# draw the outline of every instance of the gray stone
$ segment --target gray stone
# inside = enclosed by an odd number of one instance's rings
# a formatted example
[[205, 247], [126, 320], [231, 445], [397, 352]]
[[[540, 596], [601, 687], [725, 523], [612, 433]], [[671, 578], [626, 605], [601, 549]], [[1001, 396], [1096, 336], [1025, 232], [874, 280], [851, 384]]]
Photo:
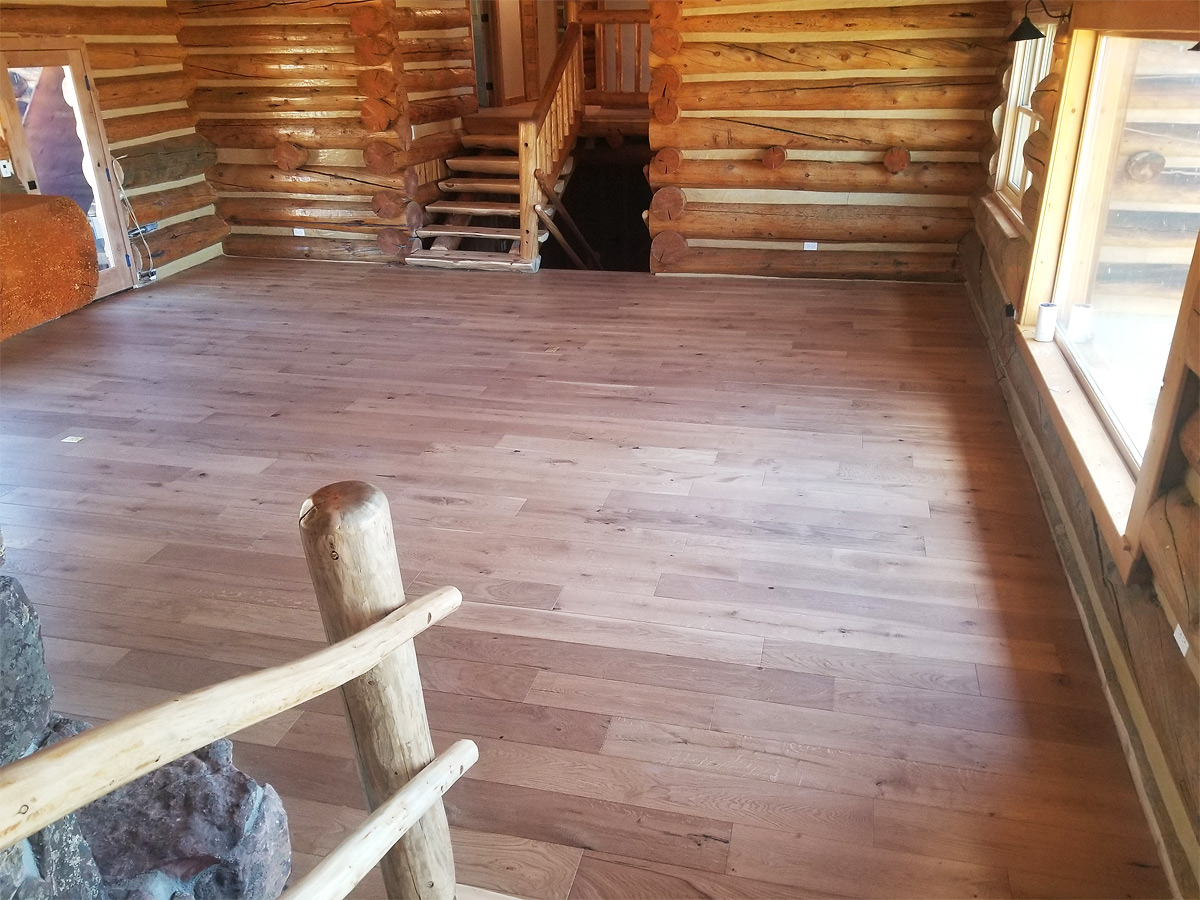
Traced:
[[10, 576], [0, 576], [0, 711], [0, 765], [6, 765], [27, 754], [44, 733], [48, 724], [53, 690], [45, 667], [39, 622], [18, 581]]
[[232, 765], [232, 745], [224, 739], [160, 768], [80, 810], [78, 816], [112, 899], [170, 898], [172, 893], [201, 900], [223, 900], [234, 897], [250, 900], [273, 900], [282, 892], [290, 872], [290, 844], [286, 816], [280, 799], [272, 787], [260, 785]]

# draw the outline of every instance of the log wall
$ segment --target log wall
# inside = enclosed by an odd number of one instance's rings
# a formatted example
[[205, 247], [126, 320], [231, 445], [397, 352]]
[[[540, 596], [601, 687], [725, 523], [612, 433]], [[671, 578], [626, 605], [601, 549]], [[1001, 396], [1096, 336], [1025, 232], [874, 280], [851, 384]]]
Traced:
[[958, 280], [957, 242], [971, 227], [970, 198], [986, 189], [986, 164], [995, 141], [990, 116], [1001, 96], [1001, 78], [1012, 53], [1003, 41], [1011, 27], [1012, 6], [1002, 2], [923, 2], [908, 0], [879, 4], [805, 0], [652, 0], [650, 142], [656, 155], [647, 175], [655, 192], [649, 216], [653, 272]]
[[262, 0], [212, 0], [203, 4], [170, 0], [184, 24], [178, 36], [187, 53], [183, 71], [197, 84], [190, 105], [200, 133], [217, 147], [215, 164], [208, 173], [218, 212], [231, 226], [223, 247], [228, 255], [386, 262], [397, 258], [413, 246], [412, 230], [422, 222], [422, 206], [437, 197], [436, 181], [447, 173], [442, 160], [460, 150], [461, 117], [477, 109], [468, 0], [300, 0], [285, 4]]
[[0, 40], [14, 47], [20, 35], [41, 39], [66, 37], [83, 42], [99, 97], [105, 132], [127, 200], [138, 225], [152, 230], [131, 240], [139, 273], [154, 268], [160, 278], [218, 255], [227, 228], [215, 210], [215, 193], [206, 183], [204, 173], [216, 160], [216, 150], [196, 130], [197, 116], [187, 106], [196, 82], [184, 68], [185, 50], [177, 40], [181, 19], [161, 0], [130, 0], [122, 6], [78, 3], [0, 3]]

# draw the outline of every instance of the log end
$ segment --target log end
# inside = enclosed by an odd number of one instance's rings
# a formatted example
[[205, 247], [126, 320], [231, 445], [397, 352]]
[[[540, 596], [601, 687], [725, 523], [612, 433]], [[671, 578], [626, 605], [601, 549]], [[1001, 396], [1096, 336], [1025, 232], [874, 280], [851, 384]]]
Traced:
[[653, 195], [650, 206], [651, 213], [658, 219], [665, 221], [673, 221], [681, 215], [686, 207], [686, 196], [681, 188], [673, 186], [669, 186], [658, 189]]
[[662, 271], [673, 264], [680, 262], [687, 256], [688, 246], [685, 238], [677, 231], [663, 231], [653, 238], [651, 249], [651, 257], [652, 271]]
[[351, 13], [349, 21], [351, 31], [356, 35], [363, 36], [369, 36], [374, 35], [383, 30], [390, 23], [387, 14], [381, 7], [360, 6]]
[[380, 175], [387, 175], [394, 174], [399, 168], [397, 151], [395, 147], [383, 141], [373, 140], [366, 143], [363, 152], [364, 165], [371, 174]]
[[282, 141], [276, 144], [273, 153], [273, 159], [276, 166], [283, 171], [293, 171], [304, 166], [309, 161], [309, 153], [308, 149], [291, 142]]
[[903, 147], [893, 146], [886, 151], [884, 156], [883, 163], [886, 169], [893, 174], [902, 171], [910, 165], [911, 161], [911, 155], [909, 151]]
[[652, 116], [655, 123], [662, 125], [668, 125], [672, 124], [678, 120], [680, 116], [680, 110], [678, 105], [675, 100], [667, 98], [661, 98], [653, 103], [652, 108]]
[[375, 193], [372, 198], [372, 210], [378, 218], [392, 220], [397, 219], [406, 214], [407, 199], [401, 192], [392, 190], [382, 190]]
[[762, 162], [765, 168], [772, 170], [778, 169], [783, 166], [787, 159], [787, 149], [781, 146], [777, 145], [767, 148], [764, 152], [762, 158]]
[[397, 81], [395, 75], [386, 69], [369, 69], [358, 74], [356, 81], [359, 90], [366, 98], [384, 99], [395, 93], [397, 86]]
[[651, 106], [658, 100], [664, 98], [673, 100], [677, 95], [682, 83], [682, 76], [674, 66], [668, 65], [663, 65], [654, 68], [647, 100]]
[[410, 234], [406, 229], [396, 228], [383, 228], [377, 235], [377, 244], [383, 254], [392, 257], [407, 255], [410, 250]]
[[682, 38], [680, 32], [671, 27], [653, 27], [651, 33], [651, 54], [663, 58], [669, 58], [678, 54], [682, 46]]
[[670, 147], [661, 149], [657, 152], [651, 163], [651, 172], [658, 175], [671, 175], [678, 172], [682, 163], [682, 154], [680, 150]]
[[388, 130], [399, 118], [400, 114], [398, 109], [386, 100], [369, 98], [363, 102], [360, 112], [360, 118], [365, 129], [371, 132], [380, 132]]
[[355, 61], [362, 65], [369, 66], [379, 66], [389, 62], [394, 47], [391, 41], [381, 35], [374, 35], [359, 38], [355, 41], [354, 48]]

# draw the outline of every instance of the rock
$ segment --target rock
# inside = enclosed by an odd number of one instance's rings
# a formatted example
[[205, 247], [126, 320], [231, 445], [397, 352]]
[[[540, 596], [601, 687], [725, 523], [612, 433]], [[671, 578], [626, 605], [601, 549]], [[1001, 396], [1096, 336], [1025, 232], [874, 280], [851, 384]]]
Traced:
[[282, 892], [290, 872], [290, 844], [286, 816], [280, 798], [271, 786], [262, 786], [232, 765], [232, 744], [222, 740], [166, 765], [80, 810], [77, 814], [100, 869], [111, 900], [128, 900], [182, 896], [203, 900], [222, 900], [233, 896], [245, 900], [273, 900]]
[[4, 711], [0, 723], [0, 765], [6, 765], [27, 754], [45, 733], [49, 720], [53, 691], [45, 666], [38, 617], [31, 607], [19, 582], [10, 576], [0, 576], [0, 710]]

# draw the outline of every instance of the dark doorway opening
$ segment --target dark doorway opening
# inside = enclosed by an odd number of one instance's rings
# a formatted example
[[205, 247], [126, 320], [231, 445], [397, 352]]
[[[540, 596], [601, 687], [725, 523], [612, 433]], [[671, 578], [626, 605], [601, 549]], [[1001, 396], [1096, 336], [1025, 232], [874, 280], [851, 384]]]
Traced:
[[[563, 203], [596, 253], [600, 256], [605, 270], [649, 272], [650, 236], [642, 214], [649, 208], [652, 192], [644, 173], [652, 155], [646, 138], [627, 138], [616, 147], [604, 139], [590, 138], [580, 141], [574, 152], [575, 166], [563, 197]], [[542, 246], [542, 268], [575, 268], [570, 259], [551, 236]]]

